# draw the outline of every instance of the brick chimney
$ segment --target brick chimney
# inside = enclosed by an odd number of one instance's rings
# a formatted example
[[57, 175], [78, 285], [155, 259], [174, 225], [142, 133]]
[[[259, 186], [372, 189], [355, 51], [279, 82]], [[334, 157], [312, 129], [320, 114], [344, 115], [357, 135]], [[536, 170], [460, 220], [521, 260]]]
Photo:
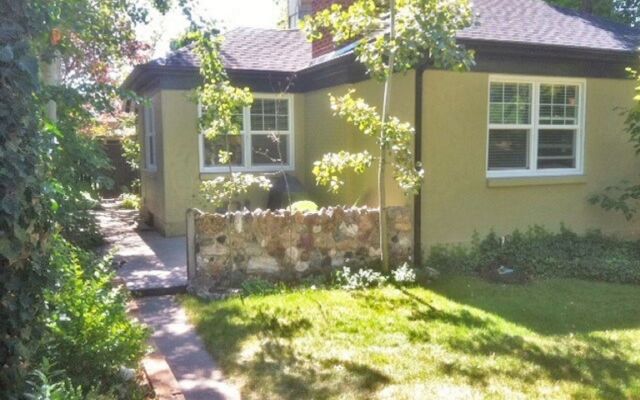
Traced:
[[[322, 39], [312, 42], [312, 57], [315, 58], [325, 54], [329, 53], [335, 49], [330, 35], [325, 35]], [[312, 0], [311, 7], [311, 12], [314, 14], [319, 11], [323, 10], [329, 7], [334, 3], [342, 5], [346, 7], [352, 4], [354, 0]]]

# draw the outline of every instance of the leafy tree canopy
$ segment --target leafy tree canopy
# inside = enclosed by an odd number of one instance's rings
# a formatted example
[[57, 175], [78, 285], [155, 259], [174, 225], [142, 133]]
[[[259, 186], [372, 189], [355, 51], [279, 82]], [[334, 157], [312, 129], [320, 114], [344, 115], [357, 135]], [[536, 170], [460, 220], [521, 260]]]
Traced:
[[618, 22], [637, 27], [640, 23], [640, 0], [548, 0], [549, 3], [592, 13], [599, 16]]

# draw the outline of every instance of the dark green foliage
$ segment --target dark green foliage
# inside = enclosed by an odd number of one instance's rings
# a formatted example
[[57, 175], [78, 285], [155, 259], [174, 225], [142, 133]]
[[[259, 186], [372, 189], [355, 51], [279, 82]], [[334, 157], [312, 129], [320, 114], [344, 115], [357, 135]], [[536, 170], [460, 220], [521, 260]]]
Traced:
[[[69, 100], [69, 96], [54, 96], [59, 107], [59, 120], [56, 126], [48, 125], [47, 131], [55, 145], [48, 154], [47, 164], [51, 172], [49, 196], [54, 205], [53, 217], [65, 238], [73, 243], [86, 249], [91, 249], [102, 243], [102, 238], [99, 232], [95, 218], [90, 212], [98, 203], [92, 199], [98, 199], [101, 189], [112, 187], [113, 182], [107, 175], [112, 168], [109, 160], [96, 139], [83, 133], [82, 129], [91, 123], [93, 118], [80, 101]], [[59, 93], [66, 92], [60, 89]]]
[[0, 393], [8, 397], [21, 392], [24, 387], [25, 377], [42, 332], [42, 326], [37, 322], [43, 312], [42, 289], [49, 282], [49, 273], [41, 254], [46, 234], [49, 230], [47, 205], [42, 201], [43, 176], [39, 168], [45, 149], [40, 133], [38, 118], [40, 113], [35, 96], [38, 90], [37, 61], [30, 49], [29, 41], [31, 24], [28, 13], [28, 6], [23, 0], [0, 0], [0, 265]]
[[265, 295], [277, 293], [285, 289], [284, 285], [277, 285], [273, 283], [260, 278], [251, 278], [244, 281], [241, 286], [242, 288], [243, 295], [247, 296], [258, 295]]
[[640, 0], [552, 0], [548, 0], [549, 3], [556, 4], [560, 6], [571, 8], [583, 11], [587, 11], [595, 15], [600, 16], [618, 22], [630, 25], [637, 26], [640, 21]]
[[[111, 69], [138, 58], [144, 46], [135, 40], [134, 25], [146, 19], [146, 10], [133, 0], [0, 0], [0, 398], [16, 398], [25, 392], [27, 376], [38, 367], [46, 331], [47, 310], [43, 294], [57, 284], [78, 284], [78, 303], [64, 302], [63, 292], [49, 295], [50, 305], [59, 300], [58, 308], [80, 313], [78, 319], [84, 324], [103, 314], [105, 321], [98, 336], [89, 338], [78, 336], [74, 352], [85, 355], [85, 365], [67, 358], [59, 367], [74, 368], [74, 378], [96, 373], [108, 369], [92, 343], [102, 343], [114, 351], [113, 362], [127, 364], [139, 354], [132, 348], [139, 345], [140, 336], [117, 327], [125, 299], [106, 290], [104, 274], [96, 269], [83, 271], [84, 262], [70, 260], [70, 265], [50, 264], [47, 236], [59, 228], [66, 237], [83, 246], [92, 246], [97, 231], [88, 210], [92, 203], [86, 198], [105, 184], [106, 159], [91, 138], [85, 135], [98, 114], [111, 111], [118, 91]], [[38, 62], [50, 62], [57, 51], [65, 66], [62, 88], [55, 89], [39, 85]], [[58, 104], [58, 126], [46, 125], [43, 107], [51, 99]], [[80, 334], [73, 325], [54, 338], [52, 343], [61, 344]], [[61, 40], [57, 46], [52, 45], [53, 27]], [[53, 347], [47, 350], [58, 362], [66, 353], [54, 354]], [[116, 323], [116, 332], [107, 327], [107, 323]], [[120, 334], [131, 334], [131, 338], [119, 338]], [[75, 281], [67, 274], [74, 270]], [[118, 351], [127, 352], [127, 360]]]
[[109, 259], [96, 259], [92, 254], [74, 247], [58, 236], [53, 241], [50, 267], [56, 272], [56, 282], [55, 289], [48, 292], [47, 299], [50, 309], [47, 324], [50, 331], [50, 337], [47, 343], [47, 357], [57, 366], [64, 369], [65, 374], [73, 385], [88, 388], [96, 387], [102, 391], [109, 391], [123, 382], [119, 372], [121, 367], [136, 368], [146, 349], [145, 341], [147, 337], [146, 329], [128, 319], [126, 309], [127, 297], [122, 289], [113, 287]]
[[426, 264], [431, 267], [445, 271], [458, 271], [483, 274], [489, 269], [501, 265], [516, 268], [533, 277], [548, 278], [555, 277], [588, 279], [608, 282], [640, 284], [640, 245], [636, 242], [625, 241], [606, 236], [599, 232], [591, 232], [581, 236], [564, 228], [558, 233], [552, 233], [540, 227], [534, 227], [524, 232], [516, 231], [503, 239], [493, 232], [481, 240], [476, 237], [470, 246], [435, 246], [431, 251]]
[[73, 387], [69, 380], [64, 378], [63, 374], [59, 371], [52, 371], [49, 363], [45, 359], [41, 368], [32, 373], [27, 383], [28, 387], [25, 397], [29, 400], [86, 400], [80, 387]]

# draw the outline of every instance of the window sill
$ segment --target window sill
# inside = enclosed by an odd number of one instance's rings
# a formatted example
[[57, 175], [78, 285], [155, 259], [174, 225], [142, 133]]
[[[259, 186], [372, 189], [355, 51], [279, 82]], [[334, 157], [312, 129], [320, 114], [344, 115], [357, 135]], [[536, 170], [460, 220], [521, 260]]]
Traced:
[[[249, 169], [244, 168], [238, 169], [233, 169], [233, 173], [253, 174], [258, 175], [273, 175], [279, 173], [280, 171], [287, 172], [293, 172], [296, 170], [292, 167], [281, 168]], [[200, 180], [208, 180], [223, 175], [227, 175], [230, 171], [227, 169], [220, 170], [200, 170]]]
[[535, 186], [558, 185], [571, 185], [586, 184], [587, 180], [585, 175], [571, 175], [569, 176], [543, 176], [521, 177], [511, 177], [491, 178], [487, 178], [487, 187], [493, 188], [506, 187]]

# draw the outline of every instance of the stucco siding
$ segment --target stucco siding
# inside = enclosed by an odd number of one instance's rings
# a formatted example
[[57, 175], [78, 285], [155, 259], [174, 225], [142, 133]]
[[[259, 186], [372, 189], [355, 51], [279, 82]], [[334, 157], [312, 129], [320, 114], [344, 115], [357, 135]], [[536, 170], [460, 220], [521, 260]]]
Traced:
[[[306, 186], [312, 195], [312, 199], [323, 205], [362, 205], [377, 206], [377, 165], [374, 165], [362, 175], [357, 175], [352, 172], [345, 174], [343, 178], [347, 183], [338, 194], [329, 193], [326, 187], [315, 186], [315, 178], [312, 173], [313, 163], [321, 158], [325, 153], [342, 151], [357, 152], [367, 150], [377, 157], [375, 138], [365, 136], [356, 129], [343, 118], [333, 116], [328, 95], [342, 96], [351, 88], [356, 90], [355, 96], [364, 98], [367, 102], [381, 110], [383, 92], [384, 88], [382, 84], [373, 80], [368, 80], [351, 85], [342, 85], [305, 94], [305, 129], [306, 133], [305, 142], [306, 165], [304, 169]], [[394, 78], [392, 88], [392, 103], [390, 114], [405, 122], [413, 123], [415, 106], [414, 73], [410, 72], [406, 74], [397, 74]], [[404, 195], [392, 177], [392, 170], [388, 167], [387, 182], [387, 200], [390, 205], [404, 205], [411, 204], [411, 198]]]
[[[182, 235], [185, 231], [185, 214], [187, 209], [196, 207], [206, 211], [213, 211], [212, 207], [204, 201], [199, 192], [201, 182], [219, 176], [219, 174], [201, 173], [200, 169], [197, 108], [193, 91], [173, 90], [162, 90], [161, 95], [162, 113], [163, 136], [163, 153], [164, 163], [163, 176], [164, 186], [161, 196], [166, 206], [162, 214], [158, 217], [161, 223], [156, 224], [163, 233], [168, 236]], [[304, 181], [304, 174], [299, 170], [305, 166], [304, 147], [304, 95], [293, 95], [294, 123], [295, 171], [290, 173]], [[240, 199], [241, 203], [248, 199], [252, 208], [266, 208], [268, 192], [256, 189]], [[156, 196], [155, 192], [148, 192], [148, 196]]]
[[424, 76], [423, 99], [423, 139], [422, 154], [426, 172], [422, 200], [422, 239], [424, 250], [435, 244], [469, 241], [474, 233], [486, 234], [492, 229], [501, 235], [533, 225], [541, 225], [551, 229], [559, 229], [561, 224], [580, 232], [597, 227], [605, 232], [632, 236], [638, 233], [637, 225], [612, 212], [607, 212], [588, 203], [587, 198], [607, 185], [626, 179], [635, 179], [640, 166], [624, 130], [624, 117], [620, 115], [620, 107], [629, 107], [634, 94], [634, 82], [628, 80], [586, 79], [585, 171], [583, 176], [566, 178], [518, 179], [504, 181], [488, 180], [486, 174], [488, 85], [489, 73], [461, 73], [427, 70]]

